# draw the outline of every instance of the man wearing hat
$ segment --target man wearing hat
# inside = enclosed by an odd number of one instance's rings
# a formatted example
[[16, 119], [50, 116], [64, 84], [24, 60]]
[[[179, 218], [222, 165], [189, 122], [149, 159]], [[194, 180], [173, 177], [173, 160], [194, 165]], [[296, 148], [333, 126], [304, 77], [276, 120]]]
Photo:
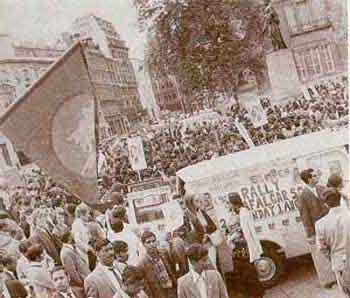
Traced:
[[331, 259], [332, 269], [336, 275], [338, 286], [344, 297], [350, 297], [346, 295], [343, 289], [342, 277], [348, 269], [347, 274], [348, 276], [350, 268], [346, 266], [346, 258], [350, 258], [350, 212], [348, 209], [340, 207], [340, 201], [341, 197], [339, 192], [331, 188], [325, 191], [324, 196], [325, 203], [330, 209], [329, 213], [316, 223], [316, 237], [318, 249], [326, 256]]

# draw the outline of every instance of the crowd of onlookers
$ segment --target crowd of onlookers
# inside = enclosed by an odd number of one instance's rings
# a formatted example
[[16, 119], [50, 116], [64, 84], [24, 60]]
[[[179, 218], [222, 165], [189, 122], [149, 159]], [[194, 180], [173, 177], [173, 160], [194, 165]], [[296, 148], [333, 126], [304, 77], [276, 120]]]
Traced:
[[[349, 112], [348, 95], [344, 80], [332, 80], [313, 85], [309, 90], [309, 97], [302, 96], [283, 105], [273, 105], [268, 97], [260, 98], [261, 104], [266, 114], [268, 123], [260, 127], [254, 127], [247, 109], [237, 104], [232, 106], [231, 110], [219, 120], [199, 123], [184, 128], [180, 121], [176, 124], [165, 128], [157, 129], [149, 128], [148, 134], [142, 133], [145, 156], [147, 163], [147, 168], [140, 171], [140, 177], [137, 172], [132, 169], [129, 162], [127, 144], [125, 139], [116, 144], [110, 141], [101, 145], [99, 152], [103, 156], [104, 164], [100, 172], [100, 189], [109, 189], [113, 184], [118, 183], [125, 185], [138, 182], [140, 178], [144, 180], [149, 178], [174, 175], [179, 169], [201, 161], [247, 149], [249, 148], [247, 142], [239, 133], [235, 124], [236, 118], [246, 128], [254, 144], [258, 146], [301, 135], [319, 131], [336, 123], [348, 116]], [[347, 123], [346, 119], [341, 123]]]
[[[129, 209], [124, 195], [118, 192], [111, 193], [117, 199], [111, 208], [97, 211], [73, 198], [41, 172], [37, 172], [26, 181], [24, 186], [9, 191], [9, 198], [1, 202], [0, 211], [0, 298], [35, 298], [158, 298], [167, 297], [174, 298], [203, 297], [212, 298], [245, 297], [263, 298], [265, 290], [260, 280], [255, 264], [265, 251], [256, 234], [253, 216], [238, 193], [229, 193], [228, 198], [230, 213], [223, 222], [206, 204], [211, 194], [196, 195], [173, 192], [174, 197], [180, 204], [182, 220], [181, 225], [166, 233], [165, 238], [150, 226], [141, 227], [129, 223]], [[322, 212], [322, 216], [342, 216], [341, 222], [348, 223], [349, 199], [343, 191], [343, 182], [340, 176], [333, 174], [328, 180], [327, 188], [320, 186], [315, 173], [311, 169], [300, 172], [301, 178], [306, 185], [297, 205], [310, 242], [315, 236], [320, 237], [321, 249], [325, 254], [334, 254], [332, 243], [315, 229], [313, 213], [306, 212], [307, 204], [314, 204], [315, 212]], [[315, 207], [315, 203], [322, 204], [322, 208]], [[340, 208], [338, 213], [329, 210]], [[336, 257], [340, 250], [336, 249]]]

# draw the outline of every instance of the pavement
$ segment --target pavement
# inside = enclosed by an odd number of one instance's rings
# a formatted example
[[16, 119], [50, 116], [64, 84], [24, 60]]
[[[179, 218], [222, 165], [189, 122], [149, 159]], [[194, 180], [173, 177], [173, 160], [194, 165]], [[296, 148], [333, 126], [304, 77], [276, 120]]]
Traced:
[[338, 291], [337, 286], [335, 286], [331, 289], [326, 289], [321, 287], [318, 281], [316, 273], [313, 267], [312, 260], [310, 256], [304, 256], [289, 260], [287, 265], [285, 277], [281, 281], [278, 285], [266, 291], [264, 298], [342, 298]]

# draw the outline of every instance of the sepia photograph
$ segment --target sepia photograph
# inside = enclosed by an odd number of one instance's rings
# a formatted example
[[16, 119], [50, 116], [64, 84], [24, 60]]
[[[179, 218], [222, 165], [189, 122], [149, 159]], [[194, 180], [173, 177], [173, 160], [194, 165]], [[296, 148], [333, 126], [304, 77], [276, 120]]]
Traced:
[[348, 37], [348, 0], [1, 0], [0, 5], [0, 298], [350, 298], [350, 191]]

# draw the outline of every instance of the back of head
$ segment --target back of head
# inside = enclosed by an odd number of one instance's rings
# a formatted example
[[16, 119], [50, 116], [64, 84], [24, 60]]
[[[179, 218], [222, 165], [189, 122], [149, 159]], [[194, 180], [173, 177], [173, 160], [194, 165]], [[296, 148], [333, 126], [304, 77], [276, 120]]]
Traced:
[[337, 188], [341, 186], [343, 182], [343, 180], [341, 176], [337, 174], [333, 174], [328, 178], [327, 187], [332, 187]]
[[328, 188], [330, 189], [326, 189], [323, 193], [322, 196], [325, 203], [326, 204], [331, 208], [332, 208], [340, 206], [341, 196], [341, 194], [333, 188]]
[[204, 246], [200, 244], [196, 243], [189, 246], [186, 252], [186, 254], [190, 261], [198, 262], [200, 260], [204, 257], [208, 256], [208, 249]]
[[126, 242], [119, 240], [115, 240], [117, 241], [113, 241], [112, 244], [114, 249], [117, 254], [121, 252], [127, 251], [128, 249], [128, 244]]

